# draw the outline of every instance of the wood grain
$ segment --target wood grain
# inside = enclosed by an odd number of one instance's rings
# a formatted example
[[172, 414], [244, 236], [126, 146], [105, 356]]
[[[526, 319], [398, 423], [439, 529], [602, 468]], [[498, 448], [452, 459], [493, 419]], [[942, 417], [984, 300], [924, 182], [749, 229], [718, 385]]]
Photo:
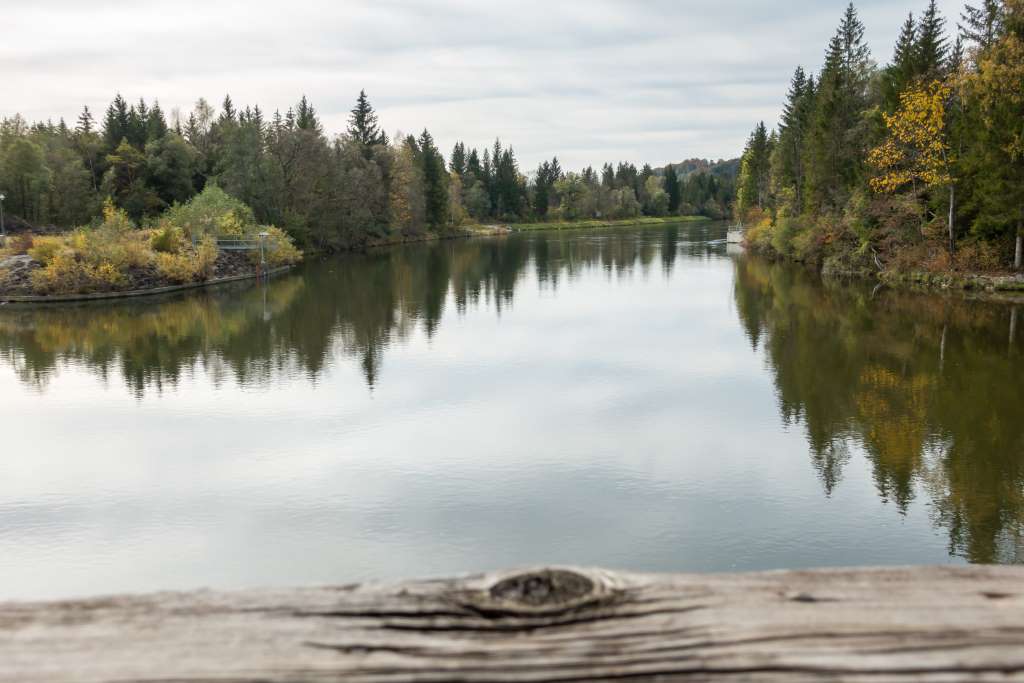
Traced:
[[51, 603], [0, 604], [0, 680], [13, 682], [216, 681], [388, 683], [414, 681], [809, 681], [1024, 681], [1024, 568], [999, 567], [933, 568], [805, 571], [731, 575], [645, 575], [592, 569], [540, 570], [398, 584], [233, 592], [172, 593]]

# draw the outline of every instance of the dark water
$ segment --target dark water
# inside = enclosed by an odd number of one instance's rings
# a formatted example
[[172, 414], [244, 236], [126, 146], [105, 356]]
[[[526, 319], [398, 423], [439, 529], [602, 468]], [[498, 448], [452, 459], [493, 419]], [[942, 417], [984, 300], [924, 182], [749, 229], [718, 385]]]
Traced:
[[721, 571], [813, 566], [1024, 561], [1024, 308], [824, 283], [801, 269], [728, 253], [722, 225], [707, 223], [654, 228], [537, 234], [414, 246], [314, 263], [264, 288], [248, 285], [156, 301], [45, 309], [0, 308], [0, 598], [32, 598], [176, 588], [328, 583], [412, 577], [542, 563], [592, 564], [641, 570]]

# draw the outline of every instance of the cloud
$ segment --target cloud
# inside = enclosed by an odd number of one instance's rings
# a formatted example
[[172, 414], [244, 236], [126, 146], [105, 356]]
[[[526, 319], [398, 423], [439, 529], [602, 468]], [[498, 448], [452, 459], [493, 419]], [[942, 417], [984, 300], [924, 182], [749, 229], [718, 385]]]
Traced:
[[[118, 90], [130, 99], [159, 99], [165, 109], [189, 109], [199, 95], [218, 103], [226, 92], [237, 102], [284, 110], [305, 93], [318, 108], [328, 130], [340, 131], [359, 89], [366, 88], [388, 130], [418, 131], [427, 126], [445, 148], [459, 139], [481, 148], [498, 136], [514, 146], [526, 168], [556, 153], [569, 168], [621, 159], [657, 164], [693, 156], [718, 158], [737, 155], [756, 120], [776, 121], [790, 74], [797, 63], [817, 71], [827, 41], [845, 8], [845, 0], [830, 0], [780, 5], [754, 1], [605, 0], [496, 2], [376, 0], [296, 0], [292, 2], [189, 0], [179, 2], [38, 0], [32, 4], [0, 0], [5, 26], [0, 52], [0, 116], [20, 112], [31, 119], [74, 118], [84, 103], [100, 113]], [[868, 0], [859, 4], [877, 60], [885, 61], [906, 12], [924, 7], [900, 6], [888, 0]], [[959, 4], [945, 0], [940, 4], [952, 21], [959, 14]]]

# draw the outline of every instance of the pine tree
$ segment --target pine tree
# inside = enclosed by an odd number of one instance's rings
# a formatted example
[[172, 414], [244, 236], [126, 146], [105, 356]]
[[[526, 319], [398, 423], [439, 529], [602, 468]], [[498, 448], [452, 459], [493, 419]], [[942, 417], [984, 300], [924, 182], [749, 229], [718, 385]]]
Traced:
[[451, 157], [450, 166], [451, 171], [461, 177], [465, 175], [467, 161], [465, 147], [464, 143], [460, 141], [455, 144]]
[[679, 178], [673, 165], [669, 164], [665, 170], [664, 186], [669, 198], [668, 209], [671, 214], [677, 214], [681, 203], [681, 191]]
[[149, 113], [149, 109], [144, 100], [140, 99], [137, 105], [133, 105], [129, 110], [128, 140], [132, 145], [141, 150], [145, 146], [146, 140]]
[[155, 101], [147, 120], [147, 140], [150, 141], [162, 139], [168, 133], [168, 128], [165, 117], [158, 101]]
[[798, 212], [802, 210], [805, 184], [804, 151], [808, 126], [814, 103], [814, 77], [808, 77], [802, 67], [797, 67], [792, 79], [780, 123], [779, 132], [779, 143], [773, 162], [775, 166], [773, 174], [777, 192], [792, 190], [794, 207]]
[[930, 0], [929, 5], [922, 18], [918, 30], [918, 39], [916, 45], [916, 67], [915, 72], [917, 76], [930, 80], [942, 78], [949, 50], [948, 39], [945, 33], [946, 20], [941, 15], [937, 7], [936, 0]]
[[609, 190], [615, 188], [615, 171], [611, 163], [606, 163], [602, 168], [601, 179], [601, 183], [603, 187]]
[[366, 153], [372, 146], [387, 144], [386, 137], [380, 129], [377, 116], [366, 95], [365, 91], [361, 89], [356, 105], [351, 111], [348, 127], [348, 134], [359, 143]]
[[749, 137], [742, 159], [739, 186], [738, 208], [741, 219], [750, 211], [755, 209], [762, 210], [768, 209], [772, 149], [773, 145], [765, 124], [760, 122]]
[[237, 113], [230, 95], [226, 95], [223, 101], [222, 108], [222, 112], [220, 116], [220, 122], [235, 122], [237, 117]]
[[895, 47], [893, 60], [886, 68], [883, 74], [883, 96], [885, 110], [890, 113], [896, 110], [899, 105], [899, 98], [901, 94], [917, 75], [918, 63], [918, 41], [919, 32], [917, 24], [911, 12], [903, 25]]
[[447, 225], [448, 214], [447, 174], [444, 161], [442, 156], [435, 146], [434, 141], [428, 130], [424, 130], [416, 144], [418, 149], [420, 162], [423, 175], [427, 224], [436, 229]]
[[808, 131], [806, 159], [808, 194], [806, 202], [813, 204], [810, 208], [837, 209], [843, 205], [853, 188], [862, 180], [867, 149], [867, 135], [861, 120], [861, 114], [867, 107], [867, 88], [871, 75], [870, 49], [864, 42], [864, 28], [852, 3], [848, 7], [836, 33], [830, 41], [823, 70], [817, 84], [814, 109]]
[[117, 94], [106, 112], [104, 123], [104, 143], [108, 151], [114, 151], [129, 134], [129, 109], [127, 103], [121, 95]]
[[466, 173], [472, 175], [477, 180], [481, 180], [483, 176], [483, 171], [478, 152], [476, 148], [473, 148], [468, 155], [466, 165]]
[[94, 118], [87, 105], [85, 105], [77, 120], [76, 131], [81, 134], [88, 134], [92, 132], [94, 125]]
[[1005, 18], [1005, 11], [1001, 0], [983, 0], [983, 6], [977, 7], [968, 5], [961, 17], [960, 32], [964, 39], [973, 43], [983, 50], [991, 46], [1002, 32], [1003, 25]]
[[265, 122], [263, 113], [259, 105], [255, 105], [249, 118], [249, 122], [256, 127], [258, 131], [262, 134], [265, 132]]
[[542, 219], [547, 216], [549, 208], [551, 196], [551, 191], [553, 184], [551, 166], [550, 162], [544, 161], [538, 167], [535, 183], [534, 192], [534, 204], [533, 209], [536, 216]]
[[314, 108], [309, 102], [304, 94], [297, 106], [294, 114], [295, 126], [301, 130], [310, 131], [319, 135], [322, 133], [322, 126]]

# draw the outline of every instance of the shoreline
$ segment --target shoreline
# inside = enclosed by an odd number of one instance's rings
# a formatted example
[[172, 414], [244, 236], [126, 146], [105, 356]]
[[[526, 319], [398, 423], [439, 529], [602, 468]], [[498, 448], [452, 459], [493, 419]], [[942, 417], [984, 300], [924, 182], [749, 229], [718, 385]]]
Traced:
[[773, 249], [750, 243], [744, 235], [742, 246], [748, 253], [774, 261], [784, 262], [805, 267], [814, 271], [823, 279], [833, 280], [856, 279], [899, 290], [936, 294], [950, 294], [973, 299], [980, 299], [1010, 303], [1024, 303], [1024, 272], [1014, 274], [1010, 273], [992, 274], [973, 272], [942, 271], [934, 272], [919, 270], [902, 271], [888, 270], [873, 270], [844, 267], [830, 263], [830, 258], [820, 262], [806, 261], [782, 254]]
[[213, 287], [224, 284], [275, 276], [290, 270], [294, 267], [289, 265], [268, 270], [262, 275], [255, 273], [212, 279], [206, 281], [119, 292], [107, 292], [83, 294], [51, 295], [9, 295], [0, 293], [0, 304], [51, 304], [111, 300], [144, 297], [189, 290]]
[[643, 217], [632, 219], [607, 220], [591, 219], [576, 221], [555, 221], [540, 223], [512, 223], [506, 225], [513, 232], [552, 230], [556, 231], [572, 229], [602, 228], [664, 225], [682, 223], [713, 222], [717, 220], [703, 216], [675, 216], [673, 217]]

